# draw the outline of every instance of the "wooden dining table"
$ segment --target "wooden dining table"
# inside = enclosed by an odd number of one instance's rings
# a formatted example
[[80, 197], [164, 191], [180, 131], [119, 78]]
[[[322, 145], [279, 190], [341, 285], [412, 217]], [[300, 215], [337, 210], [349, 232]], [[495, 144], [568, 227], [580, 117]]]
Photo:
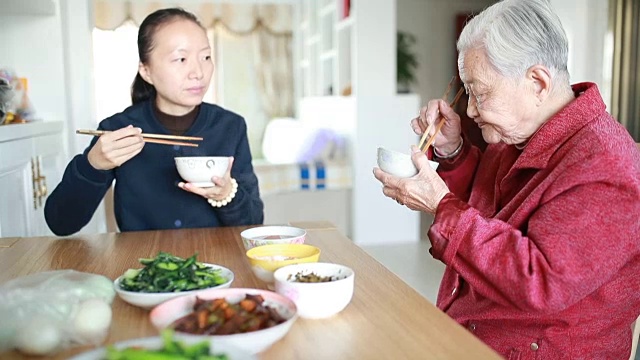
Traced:
[[[261, 359], [500, 359], [499, 355], [450, 318], [327, 222], [302, 222], [291, 224], [307, 230], [306, 242], [321, 249], [320, 261], [342, 264], [352, 268], [355, 273], [355, 287], [353, 299], [346, 309], [331, 318], [316, 320], [298, 318], [286, 336], [259, 355]], [[43, 271], [69, 269], [103, 275], [113, 280], [130, 268], [141, 267], [137, 259], [153, 257], [161, 250], [182, 257], [188, 257], [196, 253], [198, 261], [218, 264], [233, 270], [235, 277], [232, 287], [267, 289], [266, 284], [255, 277], [247, 261], [240, 234], [246, 227], [220, 227], [222, 228], [170, 230], [81, 235], [63, 238], [45, 237], [0, 239], [0, 285], [18, 277]], [[131, 339], [159, 335], [149, 320], [149, 311], [131, 305], [116, 297], [112, 303], [113, 319], [105, 344]], [[61, 351], [50, 359], [64, 359], [90, 349], [87, 345]], [[31, 358], [15, 351], [0, 354], [1, 359], [27, 359]]]

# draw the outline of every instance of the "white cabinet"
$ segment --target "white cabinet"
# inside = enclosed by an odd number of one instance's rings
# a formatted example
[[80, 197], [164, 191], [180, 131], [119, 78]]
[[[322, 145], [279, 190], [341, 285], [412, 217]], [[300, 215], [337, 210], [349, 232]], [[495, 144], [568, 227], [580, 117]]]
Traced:
[[296, 8], [296, 29], [295, 36], [297, 60], [297, 85], [299, 98], [318, 96], [333, 96], [350, 94], [352, 85], [352, 53], [351, 48], [354, 17], [349, 10], [350, 0], [303, 0]]
[[367, 244], [420, 241], [420, 214], [400, 206], [383, 195], [379, 184], [373, 177], [371, 171], [376, 165], [376, 149], [380, 146], [399, 151], [408, 152], [410, 144], [416, 144], [419, 140], [409, 127], [409, 121], [419, 112], [420, 98], [416, 94], [398, 95], [396, 89], [396, 33], [396, 0], [304, 0], [295, 2], [296, 12], [294, 32], [297, 79], [297, 115], [300, 120], [318, 127], [328, 127], [345, 135], [349, 145], [353, 176], [350, 207], [352, 239], [359, 244]]
[[42, 123], [19, 124], [0, 126], [0, 237], [39, 236], [52, 235], [46, 224], [43, 211], [46, 198], [49, 193], [60, 181], [63, 169], [62, 122], [40, 122]]

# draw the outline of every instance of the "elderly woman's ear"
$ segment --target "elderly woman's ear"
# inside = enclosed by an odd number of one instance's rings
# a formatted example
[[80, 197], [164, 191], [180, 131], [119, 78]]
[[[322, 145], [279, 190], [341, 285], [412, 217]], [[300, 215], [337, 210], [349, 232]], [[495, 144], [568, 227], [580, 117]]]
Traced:
[[526, 76], [526, 80], [532, 84], [532, 88], [533, 92], [537, 99], [536, 105], [539, 106], [543, 103], [550, 94], [552, 90], [552, 76], [548, 68], [542, 65], [534, 65], [528, 69]]

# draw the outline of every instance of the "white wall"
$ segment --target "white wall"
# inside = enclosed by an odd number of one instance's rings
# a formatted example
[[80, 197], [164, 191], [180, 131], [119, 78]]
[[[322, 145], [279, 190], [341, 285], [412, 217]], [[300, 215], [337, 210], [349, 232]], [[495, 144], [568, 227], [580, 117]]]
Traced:
[[443, 92], [452, 76], [456, 73], [455, 44], [456, 46], [455, 22], [457, 13], [476, 13], [493, 4], [494, 0], [398, 0], [397, 25], [398, 30], [408, 32], [416, 36], [417, 42], [415, 49], [420, 64], [417, 72], [418, 84], [413, 90], [418, 93], [425, 104], [430, 99], [441, 97]]
[[65, 81], [67, 97], [66, 102], [68, 111], [67, 128], [66, 128], [69, 140], [69, 158], [82, 151], [89, 145], [91, 138], [86, 136], [82, 137], [75, 135], [75, 130], [81, 128], [92, 129], [96, 127], [93, 73], [93, 60], [92, 35], [94, 19], [91, 0], [61, 0], [60, 6], [62, 22], [63, 48], [66, 72]]
[[[455, 70], [455, 17], [456, 13], [478, 12], [493, 4], [496, 0], [397, 0], [397, 30], [406, 31], [415, 35], [418, 42], [416, 50], [420, 64], [418, 71], [418, 86], [414, 89], [424, 101], [441, 96], [444, 88]], [[562, 22], [570, 42], [569, 67], [572, 82], [593, 81], [602, 89], [609, 86], [602, 70], [605, 66], [605, 37], [607, 30], [608, 12], [608, 0], [550, 0]]]
[[608, 57], [605, 52], [605, 41], [608, 25], [608, 0], [550, 0], [561, 20], [569, 41], [569, 54], [568, 69], [571, 76], [571, 82], [576, 83], [586, 81], [595, 82], [598, 86], [608, 107], [610, 101], [609, 96], [610, 92], [611, 80], [607, 75], [606, 67], [612, 65], [607, 62]]
[[377, 150], [380, 146], [407, 152], [411, 144], [415, 143], [414, 138], [406, 125], [409, 118], [418, 112], [419, 100], [417, 95], [396, 96], [396, 0], [360, 0], [353, 3], [352, 8], [356, 20], [354, 42], [355, 55], [354, 68], [354, 90], [356, 101], [356, 122], [353, 137], [353, 228], [353, 240], [359, 244], [375, 244], [384, 243], [415, 242], [419, 240], [419, 228], [420, 214], [398, 204], [383, 195], [380, 184], [371, 173], [376, 165]]
[[[451, 78], [456, 72], [455, 46], [456, 42], [455, 25], [457, 13], [476, 13], [493, 4], [495, 0], [397, 0], [397, 31], [404, 31], [412, 34], [416, 37], [417, 43], [414, 50], [418, 56], [419, 66], [417, 73], [418, 84], [414, 86], [413, 91], [419, 95], [421, 100], [420, 106], [425, 105], [428, 100], [441, 97], [443, 92]], [[420, 217], [420, 237], [426, 240], [428, 227], [432, 224], [433, 218], [430, 214], [423, 213]], [[404, 131], [408, 134], [412, 134], [409, 126], [410, 116], [398, 126], [405, 126]]]

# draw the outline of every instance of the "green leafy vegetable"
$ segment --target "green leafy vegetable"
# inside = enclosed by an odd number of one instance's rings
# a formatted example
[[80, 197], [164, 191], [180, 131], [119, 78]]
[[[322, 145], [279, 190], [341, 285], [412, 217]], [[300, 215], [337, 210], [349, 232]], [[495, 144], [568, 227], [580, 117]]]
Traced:
[[145, 267], [141, 269], [129, 269], [124, 275], [120, 282], [120, 286], [123, 290], [148, 293], [175, 292], [187, 291], [208, 288], [223, 284], [229, 280], [221, 275], [221, 270], [212, 268], [196, 261], [197, 253], [186, 260], [168, 253], [160, 252], [155, 258], [149, 259], [138, 259]]
[[136, 347], [131, 347], [119, 350], [112, 346], [107, 347], [106, 360], [229, 360], [225, 354], [210, 355], [209, 341], [206, 340], [189, 346], [179, 341], [173, 339], [174, 331], [167, 329], [162, 332], [163, 347], [157, 350], [153, 350]]

